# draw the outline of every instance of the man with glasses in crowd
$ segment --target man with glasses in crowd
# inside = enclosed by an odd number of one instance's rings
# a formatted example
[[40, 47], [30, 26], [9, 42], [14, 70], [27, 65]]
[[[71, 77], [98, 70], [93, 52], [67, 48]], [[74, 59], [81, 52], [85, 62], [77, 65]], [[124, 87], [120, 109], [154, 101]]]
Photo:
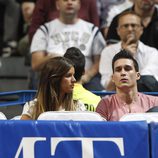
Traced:
[[[141, 17], [143, 29], [143, 32], [140, 38], [140, 42], [141, 41], [145, 44], [149, 46], [154, 47], [158, 49], [158, 13], [158, 9], [156, 6], [157, 2], [158, 4], [157, 0], [133, 0], [134, 4], [133, 7], [128, 8], [125, 12], [128, 11], [132, 10], [133, 11]], [[113, 18], [113, 21], [112, 21], [107, 34], [107, 39], [106, 39], [108, 44], [115, 43], [119, 41], [120, 39], [118, 35], [117, 36], [117, 32], [118, 16], [120, 15], [118, 15]]]
[[115, 86], [113, 82], [111, 77], [112, 75], [112, 70], [111, 66], [112, 62], [112, 59], [115, 54], [121, 50], [125, 50], [130, 52], [132, 55], [137, 61], [139, 65], [140, 69], [141, 78], [138, 83], [138, 90], [141, 91], [158, 91], [158, 64], [157, 66], [158, 53], [157, 49], [148, 46], [144, 44], [140, 41], [139, 40], [143, 32], [142, 22], [140, 17], [135, 12], [131, 11], [126, 11], [121, 14], [118, 18], [118, 23], [117, 32], [121, 40], [121, 41], [116, 44], [109, 45], [109, 46], [104, 48], [101, 55], [99, 70], [101, 74], [101, 82], [105, 89], [109, 91], [115, 90]]

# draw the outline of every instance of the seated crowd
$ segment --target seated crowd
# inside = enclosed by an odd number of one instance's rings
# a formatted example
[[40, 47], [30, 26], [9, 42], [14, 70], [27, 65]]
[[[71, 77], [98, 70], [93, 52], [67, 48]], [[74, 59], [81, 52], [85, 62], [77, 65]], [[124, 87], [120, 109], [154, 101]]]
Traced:
[[[30, 66], [32, 74], [32, 83], [37, 83], [29, 88], [37, 89], [37, 93], [35, 99], [25, 104], [23, 110], [21, 119], [26, 120], [31, 119], [36, 120], [41, 113], [48, 111], [95, 111], [108, 121], [118, 121], [124, 114], [131, 113], [146, 112], [158, 105], [158, 97], [144, 94], [140, 92], [158, 92], [158, 67], [157, 63], [158, 55], [157, 43], [158, 39], [157, 31], [158, 17], [158, 9], [156, 0], [149, 1], [135, 0], [115, 0], [111, 1], [99, 0], [33, 0], [13, 0], [20, 2], [20, 4], [26, 28], [25, 36], [19, 41], [18, 46], [19, 53], [26, 57], [25, 65]], [[92, 91], [113, 91], [117, 93], [103, 98], [92, 93]], [[118, 13], [115, 17], [110, 12], [115, 8], [114, 4], [119, 4]], [[105, 8], [109, 8], [105, 14]]]
[[[103, 97], [101, 100], [95, 96], [95, 95], [83, 88], [80, 79], [84, 70], [83, 64], [84, 62], [83, 54], [76, 48], [73, 47], [68, 49], [63, 57], [54, 57], [47, 60], [42, 66], [40, 80], [39, 84], [36, 98], [32, 101], [25, 103], [21, 119], [23, 120], [32, 119], [37, 119], [40, 114], [47, 111], [81, 111], [90, 110], [86, 105], [89, 98], [87, 97], [93, 97], [93, 99], [99, 101], [98, 105], [93, 105], [96, 107], [96, 111], [107, 121], [118, 121], [124, 115], [128, 113], [143, 113], [148, 111], [152, 108], [158, 106], [158, 97], [144, 94], [139, 92], [138, 93], [137, 82], [140, 78], [139, 67], [137, 61], [133, 57], [129, 51], [122, 50], [115, 55], [112, 60], [112, 68], [113, 72], [112, 77], [112, 81], [115, 85], [116, 89], [116, 94], [111, 95]], [[76, 57], [78, 57], [78, 62], [76, 61]], [[79, 80], [76, 81], [75, 76], [77, 80], [79, 75]], [[70, 53], [74, 53], [72, 57]], [[91, 104], [95, 103], [93, 100]], [[80, 86], [80, 88], [76, 87]], [[83, 97], [82, 92], [84, 95]]]

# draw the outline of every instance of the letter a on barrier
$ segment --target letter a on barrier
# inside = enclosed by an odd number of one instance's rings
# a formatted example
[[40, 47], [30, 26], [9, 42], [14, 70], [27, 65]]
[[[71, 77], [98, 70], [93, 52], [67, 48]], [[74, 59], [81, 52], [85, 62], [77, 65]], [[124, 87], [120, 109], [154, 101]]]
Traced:
[[35, 158], [34, 149], [35, 143], [38, 141], [44, 141], [47, 139], [44, 137], [30, 137], [32, 138], [28, 137], [24, 137], [26, 138], [23, 138], [20, 144], [16, 153], [15, 158], [19, 158], [19, 156], [23, 148], [23, 158]]

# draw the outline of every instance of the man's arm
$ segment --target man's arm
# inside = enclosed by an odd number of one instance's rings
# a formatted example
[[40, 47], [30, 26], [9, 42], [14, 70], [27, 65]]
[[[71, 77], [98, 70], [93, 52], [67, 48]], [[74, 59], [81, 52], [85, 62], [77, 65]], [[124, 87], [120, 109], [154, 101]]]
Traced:
[[99, 67], [100, 55], [96, 55], [94, 56], [93, 57], [93, 64], [90, 69], [85, 72], [85, 75], [83, 75], [82, 80], [82, 84], [87, 83], [99, 72]]
[[110, 91], [114, 89], [113, 86], [113, 84], [111, 80], [112, 70], [112, 59], [115, 53], [115, 49], [111, 48], [114, 46], [108, 46], [102, 51], [99, 65], [99, 71], [101, 75], [101, 82], [102, 86], [106, 89], [104, 90], [108, 90]]
[[42, 67], [45, 62], [49, 59], [60, 55], [56, 53], [47, 53], [43, 51], [36, 51], [38, 52], [33, 52], [32, 55], [32, 68], [34, 71], [38, 71], [41, 70]]
[[[107, 101], [106, 102], [104, 98], [103, 99], [101, 99], [101, 101], [98, 103], [98, 106], [97, 106], [96, 111], [97, 113], [99, 113], [104, 119], [108, 120], [108, 108], [107, 108], [109, 104], [107, 104]], [[107, 99], [106, 100], [107, 100]]]
[[49, 56], [44, 52], [40, 51], [36, 51], [38, 52], [33, 52], [32, 57], [32, 62], [31, 60], [32, 65], [32, 69], [35, 71], [39, 71], [42, 67], [43, 63], [44, 63], [51, 57]]

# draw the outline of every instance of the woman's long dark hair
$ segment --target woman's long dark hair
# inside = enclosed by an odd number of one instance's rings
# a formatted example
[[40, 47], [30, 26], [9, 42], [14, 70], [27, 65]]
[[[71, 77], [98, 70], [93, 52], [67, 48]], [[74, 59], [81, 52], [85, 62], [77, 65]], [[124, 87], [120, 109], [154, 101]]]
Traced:
[[37, 95], [37, 102], [36, 104], [33, 118], [36, 119], [42, 112], [49, 111], [57, 111], [61, 108], [63, 108], [67, 111], [71, 111], [74, 110], [73, 102], [72, 97], [72, 93], [65, 94], [64, 98], [59, 97], [61, 96], [60, 87], [61, 81], [64, 76], [70, 69], [73, 65], [71, 61], [69, 59], [62, 57], [56, 57], [48, 60], [43, 67], [41, 71], [40, 80]]

